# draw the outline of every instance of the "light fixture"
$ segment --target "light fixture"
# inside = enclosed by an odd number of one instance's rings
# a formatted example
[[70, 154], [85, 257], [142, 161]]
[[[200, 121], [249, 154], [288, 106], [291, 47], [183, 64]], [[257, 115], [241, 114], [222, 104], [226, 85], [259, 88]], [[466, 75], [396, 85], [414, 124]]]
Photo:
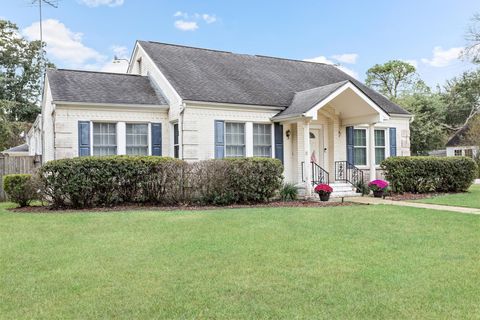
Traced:
[[289, 130], [287, 130], [285, 134], [286, 134], [287, 139], [289, 139], [291, 134], [291, 131]]

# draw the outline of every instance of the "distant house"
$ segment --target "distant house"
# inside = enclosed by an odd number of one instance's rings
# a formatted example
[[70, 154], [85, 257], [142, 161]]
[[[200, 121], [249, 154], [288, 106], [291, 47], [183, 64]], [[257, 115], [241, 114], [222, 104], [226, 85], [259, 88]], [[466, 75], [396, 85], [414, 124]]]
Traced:
[[1, 152], [1, 154], [11, 156], [28, 156], [29, 154], [29, 147], [27, 143], [24, 144], [10, 148]]
[[140, 155], [169, 156], [190, 161], [237, 157], [258, 157], [279, 158], [284, 164], [285, 180], [304, 187], [307, 194], [311, 193], [313, 184], [321, 182], [352, 182], [360, 171], [369, 179], [377, 177], [380, 162], [387, 157], [410, 155], [410, 113], [378, 93], [331, 65], [271, 57], [241, 54], [146, 41], [137, 41], [126, 74], [118, 74], [72, 70], [47, 70], [40, 122], [34, 128], [40, 129], [30, 137], [30, 141], [39, 141], [36, 136], [42, 133], [41, 143], [30, 149], [31, 153], [42, 153], [43, 161], [81, 156], [122, 155]]
[[468, 126], [466, 126], [460, 130], [453, 135], [449, 140], [446, 145], [446, 150], [447, 156], [457, 156], [476, 157], [479, 151], [479, 145], [478, 147], [479, 141], [475, 144], [467, 138], [467, 134], [469, 129]]

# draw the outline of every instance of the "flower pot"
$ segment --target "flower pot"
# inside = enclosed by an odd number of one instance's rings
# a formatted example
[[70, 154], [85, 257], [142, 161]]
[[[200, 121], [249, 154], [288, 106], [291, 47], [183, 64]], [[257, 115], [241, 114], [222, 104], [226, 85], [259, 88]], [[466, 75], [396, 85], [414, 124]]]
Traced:
[[330, 196], [329, 192], [328, 194], [319, 194], [320, 200], [323, 201], [328, 201], [330, 197]]
[[379, 190], [377, 191], [373, 191], [374, 197], [379, 198], [383, 197], [384, 192], [383, 190]]

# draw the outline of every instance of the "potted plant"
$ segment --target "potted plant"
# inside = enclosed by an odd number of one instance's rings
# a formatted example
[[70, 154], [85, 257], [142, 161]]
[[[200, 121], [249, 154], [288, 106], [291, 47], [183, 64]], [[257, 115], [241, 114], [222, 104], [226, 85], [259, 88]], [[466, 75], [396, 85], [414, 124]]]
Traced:
[[326, 184], [320, 184], [316, 186], [314, 190], [319, 196], [321, 201], [328, 201], [330, 196], [330, 195], [333, 191], [332, 187]]
[[369, 189], [373, 191], [374, 197], [381, 198], [383, 195], [386, 189], [388, 188], [389, 184], [387, 181], [382, 180], [378, 179], [380, 180], [375, 180], [371, 181], [368, 185]]

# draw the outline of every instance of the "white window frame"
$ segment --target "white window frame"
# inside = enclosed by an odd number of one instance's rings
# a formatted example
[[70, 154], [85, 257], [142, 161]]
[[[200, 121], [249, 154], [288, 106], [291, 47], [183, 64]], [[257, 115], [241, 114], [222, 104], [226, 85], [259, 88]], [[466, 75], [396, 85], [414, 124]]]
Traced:
[[[463, 156], [463, 149], [454, 149], [454, 156]], [[457, 155], [457, 153], [458, 152], [461, 154]]]
[[[366, 165], [357, 165], [355, 166], [361, 169], [369, 169], [370, 167], [370, 143], [375, 143], [375, 141], [370, 142], [370, 137], [369, 130], [368, 126], [364, 125], [360, 125], [358, 126], [354, 126], [353, 129], [355, 130], [357, 129], [366, 130], [367, 155], [366, 159], [367, 163]], [[391, 156], [390, 155], [390, 135], [389, 128], [391, 127], [382, 126], [378, 126], [380, 127], [374, 127], [374, 130], [384, 130], [385, 132], [385, 159], [386, 159]], [[375, 165], [376, 168], [379, 169], [381, 165]]]
[[[251, 139], [252, 147], [252, 157], [256, 157], [270, 158], [274, 157], [274, 147], [275, 143], [274, 138], [274, 127], [271, 123], [265, 122], [253, 122], [252, 129], [252, 135]], [[254, 126], [257, 125], [262, 125], [269, 126], [270, 130], [270, 154], [268, 157], [266, 156], [255, 156], [255, 152], [254, 135]]]
[[[248, 142], [247, 135], [247, 122], [237, 121], [229, 121], [225, 120], [224, 123], [224, 158], [238, 158], [247, 157], [247, 146]], [[243, 144], [244, 149], [244, 153], [242, 157], [228, 157], [227, 154], [227, 124], [243, 124], [244, 130], [244, 146]], [[253, 136], [253, 128], [252, 130], [252, 138]], [[251, 140], [253, 146], [253, 139], [252, 141]], [[252, 150], [253, 152], [253, 147]]]
[[362, 146], [357, 147], [359, 148], [363, 148], [365, 149], [366, 155], [366, 162], [364, 166], [363, 164], [359, 165], [355, 164], [355, 159], [353, 159], [354, 165], [359, 168], [368, 168], [369, 166], [369, 139], [368, 128], [364, 127], [354, 127], [353, 130], [354, 130], [353, 135], [353, 153], [355, 156], [355, 149], [357, 148], [355, 145], [355, 130], [361, 130], [365, 131], [366, 139], [366, 144], [364, 147]]
[[[385, 128], [374, 128], [374, 131], [383, 131], [384, 133], [384, 146], [378, 146], [376, 145], [375, 136], [375, 132], [374, 135], [374, 141], [371, 143], [374, 143], [375, 151], [374, 158], [375, 156], [375, 162], [376, 162], [376, 152], [377, 149], [383, 149], [384, 151], [384, 159], [388, 158], [387, 157], [387, 145], [389, 145], [388, 141], [387, 140], [387, 131], [389, 131]], [[380, 163], [377, 164], [377, 163], [374, 164], [377, 166], [380, 166]]]
[[118, 122], [112, 121], [90, 121], [90, 137], [91, 137], [90, 141], [90, 145], [91, 155], [94, 156], [94, 146], [95, 148], [94, 141], [94, 126], [96, 123], [99, 124], [114, 124], [115, 126], [115, 141], [116, 145], [115, 146], [116, 150], [114, 155], [118, 155], [119, 153], [119, 143], [118, 138], [119, 140], [118, 129]]
[[[147, 151], [146, 155], [151, 155], [151, 142], [150, 129], [151, 131], [150, 123], [146, 122], [126, 122], [125, 125], [125, 134], [123, 138], [126, 140], [124, 140], [125, 148], [125, 154], [128, 155], [129, 155], [127, 151], [128, 147], [129, 147], [127, 143], [127, 126], [130, 125], [146, 125], [147, 127]], [[118, 134], [118, 129], [117, 132]]]

